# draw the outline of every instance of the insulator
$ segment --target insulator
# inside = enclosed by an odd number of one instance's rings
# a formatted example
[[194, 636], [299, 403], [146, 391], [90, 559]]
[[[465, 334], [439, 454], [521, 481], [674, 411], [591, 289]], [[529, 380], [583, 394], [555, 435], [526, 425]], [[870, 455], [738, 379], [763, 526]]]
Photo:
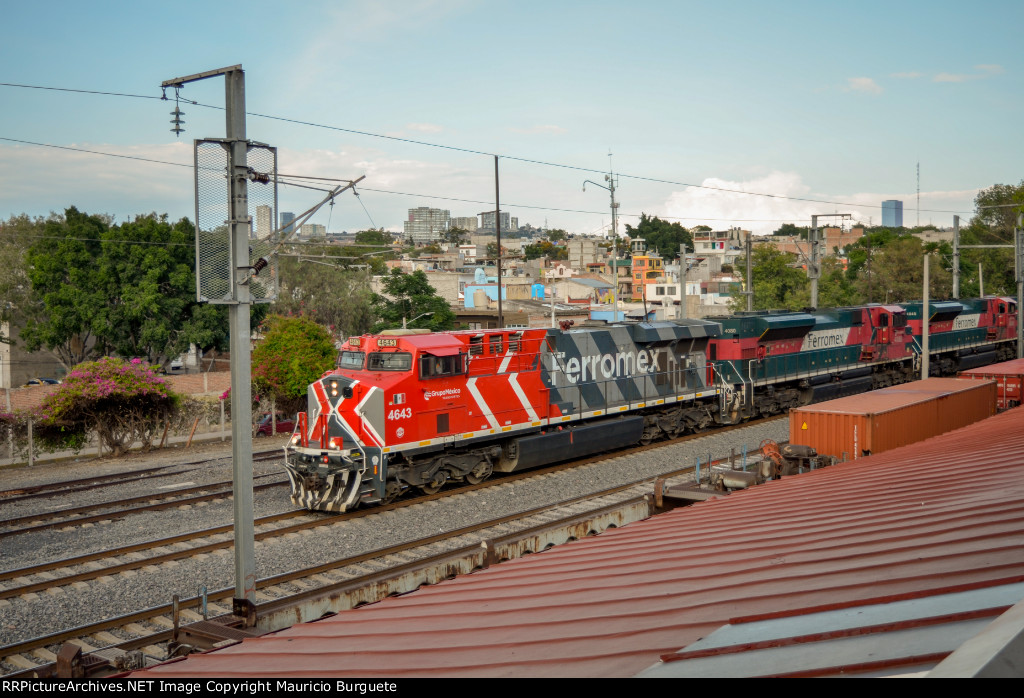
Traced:
[[253, 270], [253, 275], [258, 275], [260, 271], [264, 269], [268, 266], [269, 262], [266, 258], [259, 258], [254, 264], [252, 268]]

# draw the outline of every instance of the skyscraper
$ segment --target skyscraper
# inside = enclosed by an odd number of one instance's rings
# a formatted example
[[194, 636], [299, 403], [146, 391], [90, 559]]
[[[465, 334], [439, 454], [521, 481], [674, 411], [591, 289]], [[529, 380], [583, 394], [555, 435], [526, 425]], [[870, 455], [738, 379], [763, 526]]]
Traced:
[[903, 202], [899, 200], [887, 200], [882, 202], [882, 225], [886, 227], [903, 227]]
[[293, 232], [294, 226], [289, 224], [295, 219], [295, 214], [292, 212], [280, 212], [280, 226], [283, 228], [282, 235], [287, 235]]
[[442, 233], [447, 231], [450, 227], [450, 211], [425, 207], [420, 207], [413, 209], [408, 209], [408, 219], [404, 224], [404, 238], [411, 238], [415, 244], [424, 244], [439, 240]]
[[272, 222], [273, 218], [271, 207], [267, 205], [260, 205], [256, 207], [256, 228], [253, 232], [253, 236], [259, 238], [265, 238], [272, 232], [273, 228]]

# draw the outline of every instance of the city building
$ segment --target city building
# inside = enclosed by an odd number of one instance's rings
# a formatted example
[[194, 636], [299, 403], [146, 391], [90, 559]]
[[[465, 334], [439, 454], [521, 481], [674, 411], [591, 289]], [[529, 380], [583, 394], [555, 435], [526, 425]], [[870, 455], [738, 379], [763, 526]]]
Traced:
[[887, 200], [882, 202], [882, 225], [886, 227], [903, 227], [903, 202], [899, 200]]
[[441, 234], [447, 231], [451, 226], [451, 220], [450, 211], [425, 207], [420, 207], [413, 209], [408, 209], [408, 218], [404, 223], [404, 239], [412, 239], [414, 244], [428, 244], [440, 240]]
[[692, 236], [694, 243], [694, 253], [700, 256], [715, 254], [723, 255], [732, 250], [742, 249], [747, 231], [734, 227], [724, 231], [693, 231]]
[[279, 225], [283, 228], [282, 235], [288, 235], [295, 231], [292, 222], [295, 218], [295, 214], [292, 212], [280, 212]]
[[451, 220], [451, 228], [458, 228], [473, 233], [477, 231], [478, 227], [478, 218], [474, 216], [472, 217], [453, 217]]
[[260, 205], [256, 207], [256, 228], [252, 232], [253, 237], [260, 238], [266, 238], [274, 230], [272, 208], [267, 205]]
[[[493, 233], [496, 231], [495, 220], [495, 212], [493, 211], [479, 213], [481, 223], [479, 229], [480, 232], [488, 232]], [[518, 231], [518, 217], [511, 217], [509, 211], [501, 211], [501, 232]]]
[[326, 237], [326, 226], [319, 224], [303, 224], [299, 230], [299, 235], [304, 238], [310, 239], [315, 238], [322, 238]]
[[655, 253], [648, 254], [646, 247], [646, 241], [642, 238], [636, 238], [631, 241], [632, 259], [632, 290], [631, 298], [635, 301], [644, 301], [647, 285], [665, 276], [662, 257]]

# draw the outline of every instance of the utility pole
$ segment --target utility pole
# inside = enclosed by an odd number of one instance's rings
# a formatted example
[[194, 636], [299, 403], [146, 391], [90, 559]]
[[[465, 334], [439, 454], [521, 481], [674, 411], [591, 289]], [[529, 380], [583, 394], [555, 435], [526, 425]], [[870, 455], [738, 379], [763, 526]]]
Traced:
[[959, 215], [954, 215], [953, 248], [953, 281], [952, 298], [957, 300], [960, 296], [960, 252], [959, 245], [960, 219]]
[[499, 178], [499, 173], [498, 156], [494, 155], [495, 179], [495, 198], [496, 202], [495, 217], [497, 252], [497, 297], [498, 319], [498, 329], [504, 328], [503, 316], [502, 293], [502, 255], [500, 213]]
[[687, 290], [686, 286], [687, 280], [687, 269], [686, 246], [682, 242], [679, 247], [680, 253], [680, 270], [681, 290], [680, 299], [681, 297], [679, 319], [686, 318], [688, 313], [687, 304]]
[[1024, 212], [1018, 214], [1017, 225], [1014, 232], [1015, 252], [1015, 272], [1017, 288], [1017, 359], [1024, 358], [1024, 310]]
[[807, 275], [811, 283], [811, 296], [810, 303], [812, 308], [817, 309], [818, 305], [818, 283], [821, 273], [821, 258], [819, 233], [817, 220], [822, 217], [837, 218], [843, 220], [852, 219], [852, 214], [824, 214], [812, 215], [812, 225], [809, 233], [810, 259], [804, 256], [808, 266]]
[[584, 193], [587, 182], [603, 188], [610, 192], [612, 219], [612, 241], [613, 263], [613, 280], [614, 284], [613, 293], [613, 321], [618, 322], [618, 265], [617, 244], [618, 240], [617, 227], [617, 211], [619, 207], [619, 203], [615, 199], [615, 180], [613, 172], [611, 172], [603, 178], [608, 182], [608, 186], [602, 185], [591, 180], [585, 180], [583, 184]]
[[923, 263], [923, 291], [922, 314], [922, 349], [921, 380], [925, 380], [929, 377], [930, 365], [930, 334], [929, 285], [929, 255], [925, 253]]
[[749, 313], [753, 311], [754, 292], [752, 284], [752, 243], [750, 231], [748, 232], [745, 241], [746, 263], [746, 281], [747, 289], [745, 293], [746, 297], [746, 309]]
[[184, 84], [222, 75], [225, 81], [226, 137], [223, 143], [227, 151], [229, 188], [228, 217], [231, 277], [230, 281], [229, 320], [230, 333], [233, 484], [235, 571], [234, 615], [242, 617], [249, 627], [255, 622], [255, 580], [252, 451], [252, 409], [250, 393], [251, 371], [250, 336], [250, 307], [252, 299], [248, 282], [253, 268], [249, 266], [251, 222], [248, 213], [248, 176], [244, 71], [240, 65], [228, 67], [164, 81], [161, 86], [179, 88]]

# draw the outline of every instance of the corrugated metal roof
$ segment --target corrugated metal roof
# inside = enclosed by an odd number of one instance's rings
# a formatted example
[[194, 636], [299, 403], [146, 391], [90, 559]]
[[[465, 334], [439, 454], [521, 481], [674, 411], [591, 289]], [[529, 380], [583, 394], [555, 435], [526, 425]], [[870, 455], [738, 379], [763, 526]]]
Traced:
[[[876, 625], [877, 618], [913, 619], [913, 600], [930, 598], [927, 615], [961, 613], [960, 593], [1024, 582], [1024, 412], [1017, 409], [925, 442], [707, 501], [375, 604], [148, 670], [147, 676], [271, 677], [332, 676], [392, 677], [619, 677], [636, 675], [741, 616], [753, 622], [802, 617], [802, 629], [770, 627], [766, 635], [800, 636], [817, 627]], [[781, 674], [793, 659], [791, 648], [775, 656]], [[871, 650], [873, 642], [842, 645], [845, 652]], [[938, 643], [925, 664], [930, 667], [947, 650]], [[920, 668], [920, 656], [902, 657], [907, 671]], [[812, 613], [833, 613], [815, 626]], [[889, 658], [890, 673], [901, 657]], [[974, 618], [971, 633], [984, 623]]]

